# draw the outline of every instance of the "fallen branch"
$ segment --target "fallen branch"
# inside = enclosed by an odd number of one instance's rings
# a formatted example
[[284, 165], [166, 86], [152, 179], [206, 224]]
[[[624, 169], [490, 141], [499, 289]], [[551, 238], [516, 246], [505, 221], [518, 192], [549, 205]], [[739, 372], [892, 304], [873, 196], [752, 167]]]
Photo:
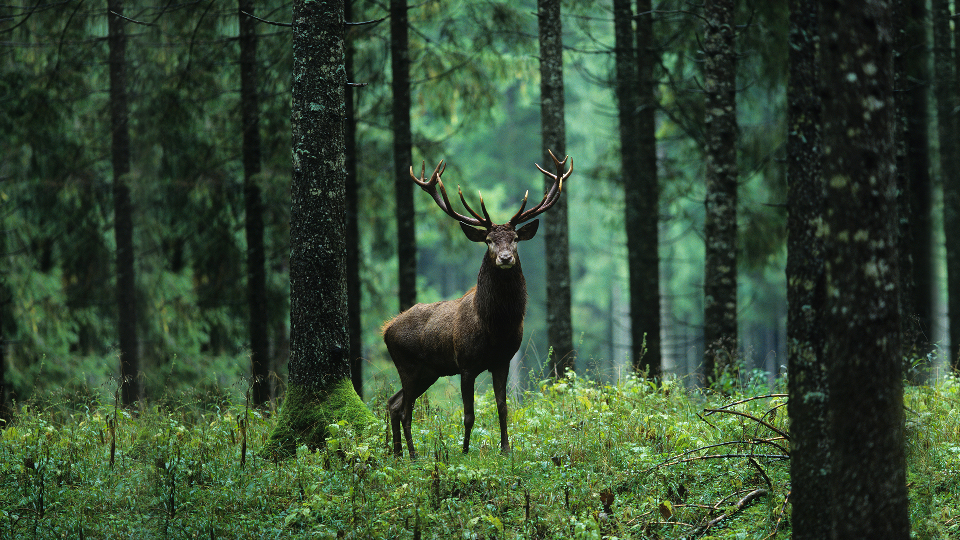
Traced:
[[767, 496], [770, 492], [766, 489], [760, 488], [752, 491], [743, 497], [734, 505], [734, 509], [719, 516], [711, 520], [699, 529], [694, 536], [701, 536], [718, 524], [724, 520], [742, 511], [751, 503], [760, 497]]

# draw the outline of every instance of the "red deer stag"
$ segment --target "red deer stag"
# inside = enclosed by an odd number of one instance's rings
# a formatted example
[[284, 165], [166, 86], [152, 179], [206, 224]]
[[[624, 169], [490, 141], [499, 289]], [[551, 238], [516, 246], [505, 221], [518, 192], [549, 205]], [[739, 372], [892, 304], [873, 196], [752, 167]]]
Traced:
[[[399, 374], [402, 389], [388, 400], [395, 456], [403, 454], [400, 431], [402, 426], [411, 459], [417, 458], [411, 432], [412, 407], [415, 401], [442, 376], [460, 375], [464, 414], [463, 453], [468, 451], [474, 419], [474, 382], [479, 373], [490, 370], [499, 418], [502, 453], [508, 453], [506, 386], [510, 361], [521, 345], [527, 294], [518, 252], [518, 242], [534, 238], [539, 222], [533, 221], [516, 230], [517, 225], [530, 220], [549, 209], [559, 198], [564, 181], [573, 171], [572, 159], [567, 157], [561, 162], [550, 152], [558, 173], [552, 175], [537, 164], [538, 169], [554, 181], [538, 205], [524, 212], [528, 193], [524, 197], [520, 209], [506, 224], [498, 225], [492, 222], [480, 196], [482, 217], [469, 206], [458, 187], [461, 202], [473, 217], [461, 215], [452, 209], [441, 178], [445, 168], [442, 160], [428, 182], [423, 164], [420, 178], [416, 177], [411, 166], [410, 173], [417, 185], [431, 195], [440, 209], [459, 222], [466, 237], [475, 242], [486, 242], [487, 250], [479, 270], [477, 285], [458, 299], [415, 305], [383, 325], [383, 338]], [[564, 172], [569, 158], [571, 167]]]

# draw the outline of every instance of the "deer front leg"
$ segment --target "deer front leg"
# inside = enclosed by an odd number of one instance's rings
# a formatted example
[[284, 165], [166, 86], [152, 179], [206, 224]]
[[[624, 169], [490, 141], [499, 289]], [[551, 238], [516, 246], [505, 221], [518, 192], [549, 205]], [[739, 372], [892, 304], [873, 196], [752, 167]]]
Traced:
[[499, 420], [501, 439], [501, 453], [506, 454], [510, 452], [510, 448], [507, 431], [507, 420], [508, 410], [506, 400], [506, 391], [509, 369], [509, 363], [507, 365], [492, 372], [492, 380]]
[[474, 387], [476, 375], [465, 372], [461, 372], [461, 388], [464, 411], [464, 430], [463, 453], [467, 453], [469, 449], [470, 438], [475, 419], [474, 408]]

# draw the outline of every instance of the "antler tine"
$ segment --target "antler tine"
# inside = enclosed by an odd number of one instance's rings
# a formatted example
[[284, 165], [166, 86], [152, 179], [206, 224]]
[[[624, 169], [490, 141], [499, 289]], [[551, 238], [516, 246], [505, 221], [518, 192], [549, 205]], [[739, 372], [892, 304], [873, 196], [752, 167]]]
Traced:
[[458, 194], [463, 205], [470, 213], [486, 227], [492, 226], [492, 221], [487, 211], [482, 197], [482, 193], [478, 192], [480, 200], [481, 208], [483, 215], [482, 217], [468, 205], [460, 188], [458, 185]]
[[[562, 190], [563, 181], [567, 179], [572, 173], [573, 169], [573, 159], [566, 155], [563, 161], [558, 160], [551, 150], [548, 151], [557, 168], [557, 174], [553, 174], [547, 171], [538, 164], [535, 164], [536, 168], [555, 181], [544, 195], [540, 203], [524, 213], [523, 209], [526, 203], [526, 194], [520, 209], [508, 223], [515, 225], [531, 219], [551, 208], [557, 201]], [[563, 171], [568, 159], [570, 164], [568, 170], [564, 173]]]
[[[441, 210], [451, 217], [460, 222], [467, 225], [482, 227], [488, 227], [493, 224], [488, 217], [485, 219], [476, 214], [464, 201], [462, 193], [460, 195], [461, 200], [466, 208], [474, 215], [476, 219], [465, 216], [453, 210], [443, 184], [441, 176], [445, 170], [445, 165], [443, 160], [441, 160], [431, 177], [429, 181], [425, 180], [425, 163], [422, 164], [422, 170], [420, 178], [417, 178], [411, 165], [410, 173], [415, 183], [430, 195]], [[436, 188], [439, 186], [439, 194]], [[484, 213], [486, 216], [486, 211], [484, 207]]]

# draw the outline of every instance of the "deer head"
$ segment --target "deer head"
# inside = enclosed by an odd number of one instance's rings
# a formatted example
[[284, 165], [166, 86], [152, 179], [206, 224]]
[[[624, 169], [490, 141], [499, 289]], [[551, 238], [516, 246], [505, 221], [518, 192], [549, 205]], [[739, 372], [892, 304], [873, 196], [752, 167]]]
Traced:
[[[453, 210], [441, 178], [445, 168], [444, 161], [440, 162], [428, 181], [425, 177], [425, 163], [422, 163], [422, 170], [419, 179], [411, 166], [410, 173], [414, 181], [425, 191], [430, 194], [436, 203], [445, 213], [459, 222], [466, 237], [475, 242], [485, 242], [488, 247], [488, 257], [500, 269], [510, 269], [518, 262], [517, 242], [534, 238], [540, 222], [535, 220], [517, 229], [517, 226], [532, 219], [552, 207], [559, 198], [564, 180], [568, 178], [573, 170], [572, 158], [566, 155], [563, 161], [558, 160], [552, 151], [548, 151], [555, 164], [557, 174], [552, 174], [536, 164], [539, 170], [554, 181], [539, 204], [524, 212], [528, 197], [529, 191], [525, 193], [519, 211], [505, 224], [494, 224], [488, 214], [481, 193], [480, 198], [481, 216], [468, 205], [459, 186], [458, 191], [461, 202], [472, 217], [465, 216]], [[563, 172], [569, 159], [569, 170]]]

